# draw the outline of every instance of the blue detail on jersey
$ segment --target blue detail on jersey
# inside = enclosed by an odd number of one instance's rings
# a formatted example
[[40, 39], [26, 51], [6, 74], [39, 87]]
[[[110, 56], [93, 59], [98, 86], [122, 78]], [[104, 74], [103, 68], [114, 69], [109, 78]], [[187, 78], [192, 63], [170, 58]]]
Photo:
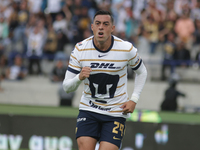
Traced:
[[94, 100], [97, 102], [105, 104], [107, 103], [107, 101], [101, 100]]
[[142, 59], [141, 59], [138, 65], [134, 68], [131, 69], [133, 70], [137, 70], [140, 66], [142, 62]]
[[79, 71], [78, 71], [74, 69], [73, 69], [70, 67], [68, 67], [67, 70], [73, 73], [78, 74], [81, 72]]
[[[90, 77], [88, 78], [90, 82], [89, 85], [92, 95], [93, 98], [96, 98], [95, 94], [96, 88], [95, 90], [94, 84], [97, 84], [98, 86], [97, 93], [100, 94], [107, 94], [107, 91], [109, 91], [109, 98], [113, 98], [117, 87], [117, 85], [119, 81], [119, 75], [112, 75], [104, 73], [100, 73], [96, 74], [90, 75]], [[112, 85], [108, 90], [107, 89], [107, 85]]]
[[105, 51], [103, 51], [97, 48], [94, 43], [94, 37], [93, 40], [93, 45], [97, 51], [102, 52], [100, 53], [105, 53], [111, 50], [113, 46], [114, 42], [114, 38], [115, 37], [111, 36], [111, 41], [112, 39], [110, 47]]

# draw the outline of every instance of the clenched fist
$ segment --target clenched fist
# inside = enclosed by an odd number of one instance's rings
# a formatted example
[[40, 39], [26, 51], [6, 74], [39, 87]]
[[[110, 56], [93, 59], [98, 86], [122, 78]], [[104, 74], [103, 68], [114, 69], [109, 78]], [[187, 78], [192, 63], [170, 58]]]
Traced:
[[89, 67], [83, 67], [79, 75], [79, 79], [81, 80], [85, 80], [84, 79], [89, 77], [90, 76], [90, 72], [93, 70]]

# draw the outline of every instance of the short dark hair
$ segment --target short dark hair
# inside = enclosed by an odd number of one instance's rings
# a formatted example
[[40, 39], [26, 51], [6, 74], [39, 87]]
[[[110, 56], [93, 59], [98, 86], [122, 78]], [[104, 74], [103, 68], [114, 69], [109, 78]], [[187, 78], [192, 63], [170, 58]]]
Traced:
[[100, 11], [97, 11], [93, 18], [93, 21], [97, 15], [109, 15], [111, 19], [111, 22], [114, 23], [114, 20], [112, 14], [108, 11], [102, 10], [98, 10]]

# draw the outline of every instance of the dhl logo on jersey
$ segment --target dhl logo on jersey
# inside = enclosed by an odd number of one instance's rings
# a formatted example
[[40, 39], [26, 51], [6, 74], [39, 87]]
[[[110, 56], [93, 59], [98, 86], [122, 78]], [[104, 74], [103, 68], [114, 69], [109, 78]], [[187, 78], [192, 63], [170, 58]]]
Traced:
[[119, 69], [122, 67], [116, 67], [114, 63], [91, 63], [90, 66], [92, 68], [102, 68], [115, 69]]

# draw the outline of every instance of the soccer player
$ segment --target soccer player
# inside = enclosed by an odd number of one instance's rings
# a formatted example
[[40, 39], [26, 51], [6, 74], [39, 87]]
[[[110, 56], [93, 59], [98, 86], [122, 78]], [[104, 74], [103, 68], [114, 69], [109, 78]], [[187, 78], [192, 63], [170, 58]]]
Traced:
[[[68, 68], [63, 83], [63, 87], [66, 92], [70, 92], [75, 91], [82, 82], [84, 83], [84, 90], [80, 102], [78, 119], [77, 117], [76, 136], [79, 150], [94, 150], [98, 140], [100, 144], [99, 149], [102, 150], [118, 150], [121, 146], [122, 140], [125, 130], [125, 123], [126, 119], [134, 110], [146, 80], [147, 74], [146, 68], [143, 63], [135, 47], [130, 43], [118, 38], [112, 34], [115, 28], [113, 21], [113, 18], [109, 12], [100, 10], [95, 14], [91, 28], [94, 35], [86, 39], [81, 42], [76, 44], [74, 49], [71, 54]], [[135, 87], [133, 84], [133, 92], [131, 98], [128, 98], [127, 87], [127, 65], [130, 65], [136, 74], [135, 81]]]

